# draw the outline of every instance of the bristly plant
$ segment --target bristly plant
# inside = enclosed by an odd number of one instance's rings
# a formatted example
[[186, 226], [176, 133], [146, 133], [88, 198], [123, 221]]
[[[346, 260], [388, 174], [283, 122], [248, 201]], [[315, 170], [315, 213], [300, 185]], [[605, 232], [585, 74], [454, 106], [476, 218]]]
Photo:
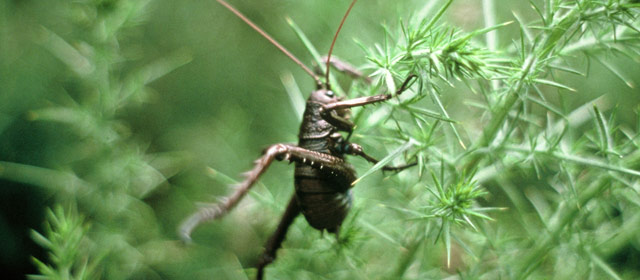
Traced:
[[[48, 210], [44, 233], [32, 232], [33, 240], [48, 251], [48, 259], [32, 259], [40, 274], [28, 275], [32, 279], [121, 279], [134, 278], [152, 265], [145, 251], [167, 246], [169, 240], [161, 236], [158, 221], [144, 199], [159, 186], [166, 183], [166, 176], [180, 164], [179, 158], [169, 154], [147, 154], [145, 145], [133, 136], [123, 116], [125, 112], [149, 99], [152, 92], [148, 84], [189, 61], [191, 55], [181, 50], [128, 73], [121, 69], [130, 56], [121, 51], [120, 45], [142, 20], [147, 12], [149, 1], [77, 1], [57, 3], [49, 12], [63, 17], [59, 25], [47, 26], [30, 21], [24, 28], [35, 44], [55, 58], [65, 67], [49, 82], [52, 86], [43, 96], [47, 101], [24, 113], [26, 120], [43, 124], [39, 137], [47, 145], [46, 155], [41, 155], [37, 165], [0, 161], [0, 177], [45, 189], [53, 195], [53, 211]], [[47, 137], [50, 130], [55, 137]]]
[[44, 235], [32, 230], [32, 237], [36, 243], [49, 251], [49, 258], [50, 264], [45, 263], [43, 260], [33, 259], [41, 275], [30, 275], [30, 279], [96, 279], [99, 274], [98, 264], [100, 260], [95, 258], [92, 254], [90, 240], [86, 237], [89, 227], [84, 221], [83, 217], [79, 214], [75, 208], [64, 209], [61, 205], [57, 205], [54, 210], [48, 209]]
[[[352, 256], [364, 255], [351, 252], [344, 255], [351, 268], [366, 270], [351, 276], [386, 275], [390, 278], [406, 277], [417, 278], [438, 275], [429, 270], [432, 259], [421, 260], [418, 255], [434, 251], [425, 244], [442, 239], [446, 254], [445, 270], [473, 278], [523, 278], [556, 275], [575, 276], [575, 270], [567, 271], [558, 261], [564, 253], [579, 258], [581, 277], [621, 277], [605, 260], [617, 251], [607, 250], [595, 241], [592, 222], [583, 224], [584, 218], [592, 216], [590, 209], [605, 199], [629, 201], [623, 205], [606, 205], [606, 212], [638, 207], [637, 129], [614, 130], [598, 106], [610, 106], [606, 95], [579, 107], [563, 101], [562, 95], [580, 90], [564, 81], [571, 75], [584, 79], [589, 70], [579, 58], [598, 61], [627, 85], [634, 87], [633, 78], [601, 58], [610, 53], [632, 58], [637, 63], [640, 43], [637, 20], [639, 5], [631, 1], [531, 1], [530, 5], [539, 19], [527, 22], [515, 11], [509, 22], [497, 23], [494, 1], [483, 1], [487, 27], [466, 33], [441, 21], [454, 1], [447, 1], [433, 13], [431, 3], [409, 21], [400, 20], [398, 32], [385, 27], [384, 44], [369, 47], [360, 42], [369, 62], [364, 68], [369, 70], [375, 86], [367, 87], [356, 82], [352, 86], [357, 94], [372, 95], [384, 88], [393, 91], [406, 75], [419, 73], [421, 88], [385, 108], [355, 110], [354, 119], [358, 127], [354, 139], [374, 139], [396, 144], [387, 157], [363, 174], [357, 181], [373, 173], [399, 156], [418, 157], [419, 167], [416, 176], [401, 176], [393, 198], [378, 203], [397, 211], [396, 221], [373, 224], [366, 215], [352, 225], [366, 229], [404, 252], [393, 270], [388, 270], [388, 263], [380, 269], [362, 262], [354, 262]], [[445, 104], [446, 93], [461, 83], [468, 92], [475, 94], [460, 104]], [[579, 243], [561, 252], [551, 249], [566, 246], [567, 226], [590, 239], [592, 243]], [[322, 64], [317, 51], [298, 27], [290, 21], [292, 27], [318, 63]], [[638, 216], [615, 216], [629, 227], [637, 226]], [[472, 116], [455, 117], [449, 110], [466, 106]], [[499, 44], [505, 30], [519, 34], [519, 38]], [[300, 93], [291, 83], [285, 83], [289, 96]], [[504, 218], [504, 222], [490, 218], [489, 210], [505, 210], [493, 214]], [[372, 205], [356, 204], [361, 214], [371, 210]], [[594, 119], [595, 136], [587, 132], [589, 119]], [[523, 257], [513, 257], [514, 248], [521, 248]], [[509, 225], [513, 219], [523, 224], [517, 227]], [[537, 221], [529, 215], [533, 210], [539, 215]], [[598, 219], [604, 228], [611, 229], [604, 220]], [[620, 243], [631, 242], [627, 233]], [[452, 258], [462, 259], [453, 267]], [[483, 190], [482, 185], [491, 185], [491, 190]], [[540, 266], [556, 266], [551, 270]], [[635, 273], [624, 267], [625, 273]]]
[[[637, 91], [640, 59], [640, 2], [632, 0], [591, 0], [471, 1], [441, 1], [383, 1], [412, 12], [382, 26], [379, 44], [366, 43], [366, 39], [355, 38], [363, 51], [363, 73], [370, 75], [371, 85], [356, 80], [351, 84], [350, 97], [394, 91], [408, 74], [419, 74], [419, 85], [385, 105], [354, 110], [352, 119], [357, 125], [352, 138], [380, 155], [390, 155], [371, 168], [354, 160], [362, 181], [355, 189], [355, 210], [347, 219], [338, 242], [295, 223], [271, 273], [277, 279], [436, 279], [451, 277], [471, 279], [639, 279], [640, 177], [640, 122], [638, 100], [633, 94], [618, 98], [628, 87]], [[237, 213], [246, 220], [229, 219], [201, 234], [221, 245], [183, 247], [175, 241], [176, 217], [169, 213], [188, 213], [192, 201], [175, 203], [182, 208], [168, 210], [147, 198], [180, 166], [180, 159], [166, 154], [150, 154], [124, 115], [154, 94], [147, 84], [191, 60], [189, 55], [179, 52], [136, 69], [138, 50], [158, 43], [141, 41], [140, 22], [156, 15], [146, 1], [105, 0], [64, 2], [48, 13], [67, 16], [54, 24], [43, 21], [19, 30], [34, 44], [59, 61], [63, 79], [48, 82], [46, 101], [33, 106], [23, 116], [56, 132], [42, 141], [48, 150], [46, 161], [34, 163], [19, 157], [0, 161], [0, 178], [43, 188], [53, 194], [43, 230], [32, 231], [32, 239], [48, 251], [46, 256], [32, 259], [40, 274], [29, 276], [36, 279], [144, 278], [159, 279], [227, 278], [246, 279], [256, 261], [242, 254], [251, 239], [273, 229], [271, 224], [257, 225], [252, 218], [266, 211], [281, 211], [268, 185], [250, 194], [257, 202]], [[384, 164], [402, 162], [409, 158], [418, 158], [418, 168], [393, 176], [376, 176]], [[461, 26], [452, 18], [470, 11], [464, 5], [472, 6], [482, 16], [484, 26]], [[311, 40], [289, 19], [292, 28], [317, 63], [322, 61]], [[259, 138], [233, 128], [214, 130], [213, 137]], [[284, 88], [295, 105], [301, 92], [287, 75]], [[209, 29], [191, 28], [183, 32], [207, 39]], [[225, 177], [223, 183], [198, 186], [209, 193], [210, 185], [224, 193], [224, 185], [233, 179]], [[13, 65], [12, 58], [1, 52], [0, 70]], [[7, 33], [9, 17], [0, 17], [0, 36]], [[221, 77], [202, 75], [208, 84], [221, 82]], [[175, 14], [196, 8], [192, 4], [183, 3]], [[0, 3], [0, 11], [7, 13], [15, 2]], [[222, 151], [225, 162], [237, 158], [234, 153]], [[133, 37], [140, 45], [121, 44], [124, 39]], [[13, 46], [3, 37], [0, 48]], [[175, 132], [174, 138], [184, 141], [187, 136]], [[260, 76], [257, 70], [239, 76]], [[354, 16], [346, 26], [359, 24]], [[225, 176], [215, 170], [215, 180]], [[360, 6], [375, 5], [364, 0]], [[184, 186], [170, 185], [171, 191]]]
[[[608, 239], [624, 234], [627, 241], [637, 245], [619, 229], [602, 236], [603, 229], [613, 230], [610, 223], [632, 227], [637, 224], [638, 215], [625, 212], [638, 207], [638, 131], [612, 124], [616, 118], [608, 119], [599, 108], [609, 106], [606, 95], [577, 108], [556, 101], [558, 97], [578, 90], [564, 81], [568, 75], [588, 76], [577, 57], [598, 62], [630, 87], [634, 87], [633, 78], [603, 57], [614, 55], [631, 58], [635, 66], [639, 60], [640, 42], [638, 19], [640, 5], [634, 1], [549, 1], [529, 1], [539, 19], [527, 23], [514, 11], [514, 17], [521, 37], [500, 45], [495, 34], [507, 28], [509, 23], [497, 24], [496, 18], [487, 19], [488, 27], [467, 33], [438, 21], [454, 1], [446, 1], [435, 16], [400, 22], [400, 32], [388, 32], [383, 45], [370, 48], [365, 46], [373, 79], [388, 88], [395, 88], [394, 81], [408, 73], [421, 73], [422, 90], [413, 97], [400, 101], [387, 127], [394, 130], [398, 141], [411, 141], [413, 146], [408, 152], [417, 153], [421, 160], [419, 169], [448, 175], [423, 180], [415, 186], [429, 185], [430, 191], [423, 200], [409, 194], [403, 207], [392, 207], [412, 220], [416, 218], [424, 222], [426, 231], [402, 244], [404, 248], [421, 245], [421, 241], [442, 239], [446, 245], [448, 266], [451, 259], [451, 240], [455, 240], [472, 259], [465, 262], [468, 268], [456, 268], [462, 276], [517, 279], [555, 275], [566, 277], [622, 277], [606, 261], [616, 250], [610, 250]], [[475, 119], [456, 119], [442, 100], [447, 88], [461, 83], [466, 86], [467, 91], [481, 94], [482, 100], [465, 101]], [[488, 200], [483, 203], [506, 208], [522, 223], [522, 232], [513, 231], [507, 223], [486, 223], [491, 218], [473, 209], [497, 209], [476, 206], [474, 201], [489, 193], [510, 198], [508, 202]], [[561, 252], [579, 260], [569, 272], [559, 264]], [[610, 220], [594, 219], [594, 211], [619, 212]], [[394, 277], [407, 276], [410, 265], [401, 261]], [[462, 229], [455, 231], [450, 226], [461, 223], [469, 225], [478, 235]], [[427, 111], [421, 105], [427, 96], [436, 111]], [[511, 260], [514, 248], [530, 248]], [[491, 192], [479, 191], [478, 184], [493, 185]], [[459, 178], [442, 187], [442, 177]], [[532, 221], [528, 212], [537, 211], [539, 221]], [[485, 37], [490, 47], [482, 46], [480, 36]], [[495, 1], [483, 1], [490, 11]], [[563, 247], [576, 239], [580, 240], [569, 248]], [[481, 227], [474, 225], [473, 219], [480, 220]], [[413, 187], [406, 194], [419, 193]], [[495, 13], [487, 13], [484, 17], [496, 17]], [[594, 125], [590, 128], [588, 120], [592, 118]], [[402, 112], [408, 113], [410, 118], [402, 117]], [[422, 262], [408, 259], [416, 265]]]

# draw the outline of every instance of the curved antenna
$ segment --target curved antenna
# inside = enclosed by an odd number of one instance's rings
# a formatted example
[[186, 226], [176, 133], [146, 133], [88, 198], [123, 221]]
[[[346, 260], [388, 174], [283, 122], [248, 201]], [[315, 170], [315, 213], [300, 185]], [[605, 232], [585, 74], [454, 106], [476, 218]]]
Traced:
[[326, 67], [325, 82], [326, 80], [327, 89], [329, 86], [329, 79], [330, 67], [331, 55], [336, 41], [345, 21], [349, 14], [351, 10], [357, 1], [358, 0], [353, 0], [350, 5], [348, 9], [343, 17], [337, 30], [335, 34], [332, 42], [327, 56]]
[[288, 57], [301, 67], [306, 72], [313, 78], [318, 86], [322, 85], [319, 77], [315, 74], [306, 66], [291, 53], [285, 48], [281, 45], [263, 30], [256, 25], [250, 20], [232, 6], [223, 0], [215, 0], [219, 3], [232, 12], [252, 28], [274, 45]]

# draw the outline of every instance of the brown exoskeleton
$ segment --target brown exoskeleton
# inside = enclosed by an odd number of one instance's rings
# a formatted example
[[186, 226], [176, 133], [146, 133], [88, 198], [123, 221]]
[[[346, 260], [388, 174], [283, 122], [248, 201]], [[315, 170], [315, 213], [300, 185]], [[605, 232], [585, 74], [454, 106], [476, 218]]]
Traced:
[[[360, 156], [372, 163], [379, 162], [365, 153], [360, 145], [348, 141], [354, 125], [349, 119], [349, 108], [386, 101], [404, 92], [417, 76], [411, 74], [394, 94], [384, 94], [347, 100], [337, 97], [331, 89], [328, 81], [330, 64], [335, 64], [336, 60], [331, 58], [331, 53], [338, 34], [356, 0], [353, 0], [342, 20], [333, 40], [326, 62], [327, 62], [325, 83], [289, 52], [243, 15], [223, 0], [216, 0], [231, 11], [271, 42], [304, 69], [316, 82], [317, 88], [308, 99], [300, 128], [298, 145], [288, 144], [276, 144], [265, 149], [262, 156], [255, 163], [255, 167], [246, 174], [246, 179], [240, 183], [234, 193], [215, 206], [201, 208], [186, 220], [182, 225], [179, 232], [183, 239], [189, 240], [192, 230], [202, 222], [222, 217], [240, 201], [262, 174], [274, 160], [295, 162], [295, 191], [275, 232], [269, 240], [257, 267], [257, 279], [263, 279], [264, 267], [276, 259], [276, 252], [283, 242], [288, 228], [301, 212], [310, 225], [319, 230], [337, 234], [350, 208], [352, 198], [350, 190], [357, 178], [355, 170], [345, 160], [344, 155], [353, 155]], [[398, 171], [414, 165], [410, 164], [398, 167], [385, 166], [382, 170], [393, 170]], [[342, 62], [338, 62], [340, 68], [356, 69]], [[346, 140], [338, 131], [348, 132]], [[346, 70], [354, 74], [355, 70]]]

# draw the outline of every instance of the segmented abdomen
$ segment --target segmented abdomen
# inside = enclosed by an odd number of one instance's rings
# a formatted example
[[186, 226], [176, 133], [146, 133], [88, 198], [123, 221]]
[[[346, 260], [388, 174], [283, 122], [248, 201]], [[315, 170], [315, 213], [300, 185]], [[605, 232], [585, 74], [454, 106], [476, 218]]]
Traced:
[[[350, 188], [352, 183], [355, 178], [355, 173], [346, 162], [342, 167], [343, 171], [337, 173], [329, 168], [318, 169], [307, 166], [296, 166], [295, 182], [296, 196], [302, 213], [310, 225], [319, 230], [325, 229], [330, 232], [337, 232], [340, 226], [346, 217], [351, 206], [352, 197]], [[347, 170], [351, 172], [343, 172]]]

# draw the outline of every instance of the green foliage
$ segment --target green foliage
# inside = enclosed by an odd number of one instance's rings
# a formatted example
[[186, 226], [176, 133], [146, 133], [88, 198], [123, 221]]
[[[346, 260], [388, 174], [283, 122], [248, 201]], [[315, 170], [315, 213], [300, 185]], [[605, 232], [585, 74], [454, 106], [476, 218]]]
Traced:
[[[421, 73], [421, 91], [414, 97], [401, 102], [413, 105], [428, 95], [440, 112], [440, 117], [425, 116], [418, 124], [417, 110], [408, 110], [414, 118], [402, 126], [400, 116], [390, 127], [400, 127], [401, 138], [415, 140], [421, 169], [434, 170], [430, 162], [444, 162], [439, 171], [455, 178], [478, 169], [474, 182], [489, 184], [493, 181], [504, 186], [493, 191], [508, 195], [512, 205], [488, 201], [494, 205], [514, 207], [519, 213], [525, 235], [509, 229], [508, 239], [516, 237], [521, 240], [504, 247], [496, 246], [503, 239], [492, 235], [484, 228], [482, 242], [464, 232], [454, 234], [450, 226], [462, 223], [477, 229], [469, 216], [489, 220], [487, 215], [476, 213], [471, 202], [482, 194], [469, 179], [454, 182], [445, 191], [437, 177], [432, 176], [432, 202], [426, 204], [427, 214], [409, 208], [401, 210], [424, 218], [441, 218], [437, 236], [443, 235], [449, 263], [453, 238], [475, 259], [467, 277], [507, 278], [511, 279], [548, 277], [548, 273], [570, 278], [602, 277], [621, 278], [599, 254], [607, 247], [597, 240], [597, 233], [607, 228], [608, 221], [601, 219], [585, 223], [600, 200], [623, 201], [628, 199], [615, 194], [615, 189], [637, 197], [638, 166], [624, 159], [635, 159], [637, 131], [616, 135], [595, 103], [590, 114], [587, 106], [566, 113], [553, 101], [554, 95], [576, 90], [560, 81], [562, 72], [581, 73], [573, 69], [577, 63], [571, 61], [575, 56], [602, 57], [606, 42], [621, 46], [610, 49], [616, 53], [638, 60], [637, 4], [623, 1], [548, 1], [541, 3], [531, 2], [540, 19], [527, 24], [520, 21], [521, 40], [514, 40], [512, 48], [495, 51], [473, 45], [472, 39], [488, 32], [501, 31], [504, 24], [466, 33], [435, 23], [452, 1], [448, 1], [433, 18], [422, 20], [416, 25], [401, 25], [402, 40], [392, 43], [388, 39], [383, 46], [368, 52], [374, 76], [389, 89], [395, 89], [394, 81], [413, 73]], [[449, 127], [439, 126], [442, 118], [451, 118], [441, 100], [443, 84], [453, 86], [452, 78], [462, 81], [471, 91], [481, 93], [485, 102], [478, 105], [478, 116], [486, 121], [480, 135], [462, 121], [452, 122]], [[474, 252], [482, 251], [486, 245], [498, 255], [506, 254], [516, 248], [534, 248], [518, 252], [519, 259], [500, 261], [494, 266]], [[555, 254], [569, 254], [579, 259], [579, 265], [565, 272], [562, 266], [552, 266], [565, 256]], [[455, 147], [445, 141], [435, 141], [430, 138], [434, 135], [453, 135], [461, 145]], [[569, 243], [571, 238], [581, 238], [581, 242], [568, 251], [557, 252], [553, 248]], [[533, 171], [536, 179], [529, 192], [521, 176]], [[578, 136], [586, 127], [582, 123], [589, 118], [594, 120], [593, 132], [585, 131], [586, 138]], [[612, 202], [605, 211], [624, 211], [627, 207]], [[541, 228], [526, 215], [533, 208], [537, 212]], [[619, 71], [611, 71], [629, 85], [634, 84]], [[542, 190], [537, 184], [549, 184], [553, 189], [552, 194]], [[627, 220], [619, 216], [610, 217], [623, 225]], [[489, 79], [473, 85], [472, 79]], [[478, 135], [468, 139], [462, 139], [461, 135]], [[460, 126], [467, 133], [458, 133]], [[630, 147], [623, 151], [615, 147]]]
[[58, 205], [53, 212], [50, 208], [47, 212], [47, 221], [45, 225], [46, 232], [44, 236], [36, 231], [32, 231], [32, 239], [41, 246], [47, 249], [50, 253], [50, 259], [52, 266], [45, 263], [35, 258], [33, 260], [37, 267], [41, 275], [33, 275], [29, 278], [36, 279], [93, 279], [97, 276], [95, 271], [97, 262], [91, 258], [91, 264], [88, 264], [90, 243], [86, 236], [89, 228], [83, 221], [83, 219], [73, 208], [65, 212], [62, 206]]
[[[471, 279], [638, 279], [640, 208], [639, 100], [636, 93], [640, 67], [639, 4], [628, 0], [434, 1], [360, 1], [347, 21], [335, 53], [346, 61], [360, 61], [372, 84], [332, 72], [332, 87], [348, 97], [394, 92], [412, 73], [418, 77], [407, 92], [381, 105], [354, 109], [352, 120], [357, 124], [352, 139], [381, 161], [373, 166], [358, 158], [351, 159], [360, 176], [354, 189], [354, 208], [337, 237], [315, 231], [300, 217], [292, 226], [276, 261], [266, 269], [268, 279], [438, 279], [452, 277]], [[176, 227], [196, 206], [196, 201], [215, 202], [211, 195], [224, 196], [241, 171], [246, 171], [265, 146], [278, 142], [294, 142], [306, 92], [314, 88], [312, 80], [236, 18], [214, 3], [195, 2], [102, 0], [98, 1], [49, 2], [10, 1], [0, 4], [0, 102], [0, 178], [47, 191], [52, 199], [43, 228], [32, 231], [32, 238], [48, 255], [31, 259], [39, 273], [33, 279], [245, 279], [254, 275], [257, 258], [292, 192], [291, 168], [274, 164], [243, 202], [223, 219], [197, 229], [190, 247], [177, 241]], [[333, 35], [345, 3], [283, 1], [285, 9], [270, 4], [231, 2], [305, 61], [319, 62]], [[418, 166], [399, 173], [381, 173], [382, 166], [416, 161]]]
[[[171, 155], [149, 155], [144, 153], [145, 147], [135, 139], [130, 128], [122, 121], [121, 113], [148, 98], [149, 90], [147, 84], [189, 61], [189, 56], [183, 53], [174, 54], [127, 73], [119, 65], [124, 58], [117, 44], [126, 37], [123, 33], [138, 24], [148, 1], [83, 1], [63, 3], [52, 9], [67, 16], [64, 27], [74, 31], [65, 38], [44, 26], [37, 26], [37, 43], [62, 62], [68, 69], [63, 80], [56, 83], [65, 93], [44, 96], [51, 101], [25, 113], [27, 121], [49, 123], [57, 136], [46, 143], [57, 149], [48, 151], [50, 159], [44, 157], [40, 160], [45, 166], [0, 161], [1, 177], [45, 188], [55, 195], [54, 213], [49, 213], [45, 236], [34, 233], [34, 240], [51, 252], [51, 266], [34, 258], [41, 275], [32, 275], [36, 279], [89, 279], [102, 278], [125, 279], [139, 273], [148, 265], [149, 257], [140, 252], [163, 242], [158, 223], [150, 207], [143, 199], [166, 181], [165, 173], [180, 163], [179, 158]], [[89, 231], [75, 211], [62, 206], [78, 204], [83, 217], [87, 215], [94, 226]], [[169, 162], [166, 166], [151, 165], [152, 160]], [[99, 268], [86, 263], [100, 259]]]

